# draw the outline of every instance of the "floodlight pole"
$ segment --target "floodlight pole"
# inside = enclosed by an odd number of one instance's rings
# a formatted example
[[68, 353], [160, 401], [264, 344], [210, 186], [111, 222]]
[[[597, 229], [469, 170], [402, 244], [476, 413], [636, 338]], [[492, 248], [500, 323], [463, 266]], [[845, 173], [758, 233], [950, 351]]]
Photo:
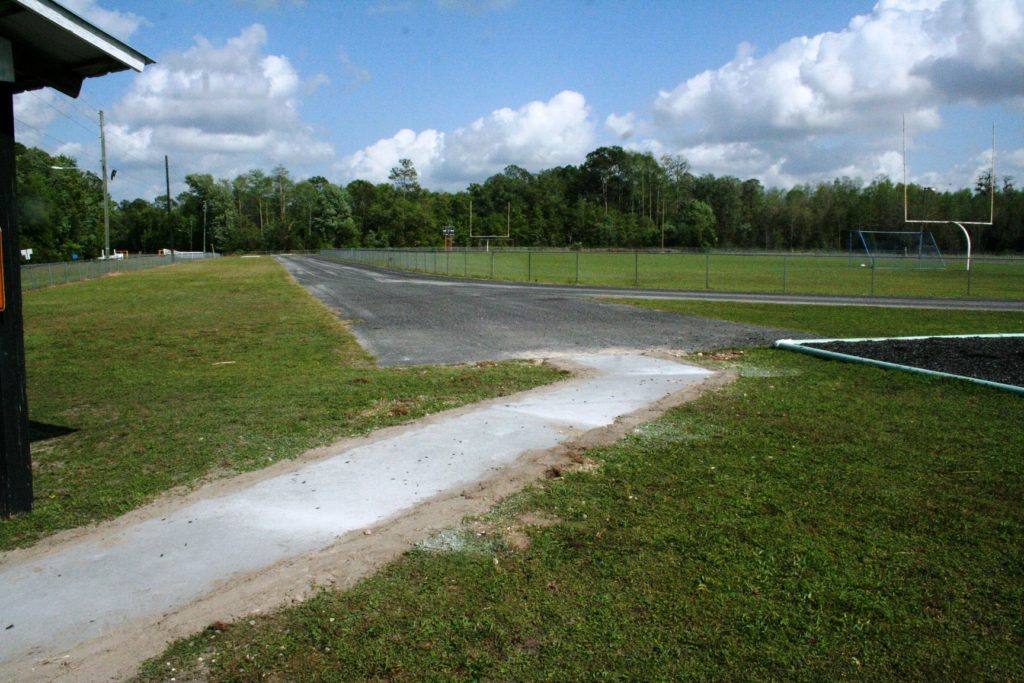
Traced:
[[110, 246], [110, 219], [109, 212], [108, 171], [105, 139], [104, 112], [100, 109], [99, 114], [101, 149], [103, 181], [103, 204], [104, 226], [104, 257], [108, 259], [111, 255]]
[[166, 192], [166, 210], [168, 223], [171, 257], [171, 264], [175, 263], [174, 234], [172, 219], [169, 172], [169, 158], [165, 154], [165, 170]]

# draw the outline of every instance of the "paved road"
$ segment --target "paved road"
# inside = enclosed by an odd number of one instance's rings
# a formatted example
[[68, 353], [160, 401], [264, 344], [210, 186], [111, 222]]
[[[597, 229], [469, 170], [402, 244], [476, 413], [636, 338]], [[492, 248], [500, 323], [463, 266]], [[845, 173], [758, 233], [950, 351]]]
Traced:
[[352, 325], [357, 338], [384, 365], [452, 363], [611, 349], [667, 349], [691, 352], [722, 348], [768, 346], [777, 339], [801, 334], [790, 331], [737, 324], [594, 301], [590, 290], [453, 280], [359, 267], [307, 256], [286, 256], [279, 259], [300, 283]]

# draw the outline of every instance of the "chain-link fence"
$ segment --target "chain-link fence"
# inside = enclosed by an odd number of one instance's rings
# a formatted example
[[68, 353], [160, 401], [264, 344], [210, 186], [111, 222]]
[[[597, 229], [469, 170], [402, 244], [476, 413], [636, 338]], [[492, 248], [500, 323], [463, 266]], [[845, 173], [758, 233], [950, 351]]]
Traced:
[[1024, 257], [973, 257], [968, 265], [966, 258], [945, 256], [940, 259], [886, 257], [877, 259], [840, 253], [792, 253], [713, 251], [610, 251], [602, 250], [468, 249], [442, 250], [420, 249], [341, 249], [320, 251], [324, 257], [382, 267], [461, 277], [545, 283], [660, 289], [888, 297], [1024, 299]]
[[[23, 291], [97, 278], [111, 273], [136, 271], [171, 264], [173, 258], [169, 255], [142, 255], [123, 258], [114, 258], [102, 260], [80, 260], [65, 262], [33, 264], [25, 264], [20, 267], [21, 283]], [[221, 254], [195, 252], [175, 254], [174, 260], [179, 262], [217, 257]]]

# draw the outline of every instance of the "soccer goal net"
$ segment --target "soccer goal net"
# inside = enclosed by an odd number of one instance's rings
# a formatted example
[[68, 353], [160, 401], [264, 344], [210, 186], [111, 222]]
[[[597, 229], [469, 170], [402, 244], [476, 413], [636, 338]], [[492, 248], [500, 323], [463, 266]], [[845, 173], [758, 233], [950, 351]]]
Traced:
[[940, 269], [946, 268], [944, 260], [932, 233], [925, 231], [893, 231], [853, 230], [850, 234], [850, 265], [866, 264], [878, 268], [907, 268]]

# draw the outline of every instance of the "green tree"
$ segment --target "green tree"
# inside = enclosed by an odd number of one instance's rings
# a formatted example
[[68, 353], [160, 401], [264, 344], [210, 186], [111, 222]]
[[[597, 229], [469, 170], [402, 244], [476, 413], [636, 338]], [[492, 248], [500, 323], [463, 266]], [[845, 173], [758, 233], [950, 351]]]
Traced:
[[418, 173], [415, 168], [413, 162], [407, 158], [403, 158], [399, 160], [399, 165], [391, 169], [388, 177], [395, 189], [404, 194], [409, 193], [414, 193], [421, 189], [418, 180]]
[[681, 213], [678, 231], [678, 246], [706, 248], [714, 246], [717, 242], [716, 225], [716, 219], [713, 209], [706, 203], [692, 198], [684, 203]]

